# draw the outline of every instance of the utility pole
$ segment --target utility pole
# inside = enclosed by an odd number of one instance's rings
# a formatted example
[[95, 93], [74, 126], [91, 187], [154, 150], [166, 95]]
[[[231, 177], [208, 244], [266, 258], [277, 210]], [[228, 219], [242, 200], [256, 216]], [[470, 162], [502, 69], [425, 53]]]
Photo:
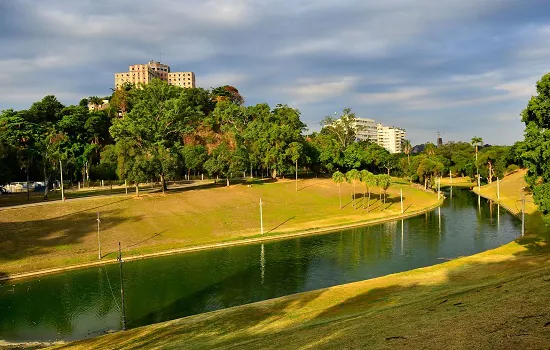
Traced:
[[401, 213], [404, 213], [403, 202], [403, 196], [402, 189], [400, 189], [401, 206]]
[[125, 187], [125, 192], [127, 196], [128, 193], [127, 180], [125, 179], [124, 185]]
[[60, 159], [60, 172], [61, 188], [61, 192], [62, 200], [64, 203], [65, 199], [64, 192], [63, 177], [62, 162]]
[[295, 181], [296, 185], [296, 192], [298, 191], [298, 187], [297, 183], [298, 179], [298, 172], [297, 174], [298, 168], [298, 160], [296, 160], [296, 183]]
[[452, 186], [452, 173], [450, 169], [449, 172], [450, 183]]
[[263, 224], [263, 220], [262, 205], [262, 201], [260, 197], [260, 218], [261, 232], [262, 236], [264, 233]]
[[98, 259], [101, 260], [101, 252], [100, 235], [100, 220], [99, 211], [97, 214], [97, 229], [98, 247]]
[[525, 199], [524, 188], [522, 188], [521, 191], [522, 210], [522, 222], [521, 231], [521, 235], [523, 238], [525, 231]]
[[30, 159], [27, 159], [26, 172], [26, 186], [27, 198], [27, 202], [30, 202], [30, 185], [29, 187], [30, 182], [29, 177], [29, 173]]
[[497, 199], [499, 202], [500, 198], [500, 184], [498, 176], [497, 178]]
[[126, 330], [126, 318], [125, 313], [124, 296], [123, 275], [122, 263], [123, 263], [121, 252], [121, 246], [119, 241], [119, 255], [117, 260], [119, 261], [120, 278], [121, 294], [121, 298], [122, 326], [122, 330]]

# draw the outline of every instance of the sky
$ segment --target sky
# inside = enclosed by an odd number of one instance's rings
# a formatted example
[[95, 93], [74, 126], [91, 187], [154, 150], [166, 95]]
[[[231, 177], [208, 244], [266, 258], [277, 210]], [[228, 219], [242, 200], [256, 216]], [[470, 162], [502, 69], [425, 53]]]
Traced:
[[413, 145], [430, 141], [435, 143], [438, 131], [445, 141], [467, 141], [477, 135], [489, 144], [510, 144], [524, 137], [520, 114], [535, 91], [536, 81], [550, 69], [550, 1], [544, 0], [338, 0], [227, 0], [221, 1], [199, 0], [174, 1], [100, 0], [0, 1], [0, 109], [24, 109], [46, 95], [55, 94], [64, 105], [77, 104], [82, 97], [109, 95], [114, 84], [114, 73], [127, 71], [129, 65], [162, 59], [174, 71], [195, 71], [197, 86], [207, 88], [225, 85], [236, 86], [249, 105], [266, 102], [272, 106], [281, 103], [298, 108], [310, 132], [319, 130], [322, 118], [349, 107], [359, 117], [369, 118], [405, 129]]

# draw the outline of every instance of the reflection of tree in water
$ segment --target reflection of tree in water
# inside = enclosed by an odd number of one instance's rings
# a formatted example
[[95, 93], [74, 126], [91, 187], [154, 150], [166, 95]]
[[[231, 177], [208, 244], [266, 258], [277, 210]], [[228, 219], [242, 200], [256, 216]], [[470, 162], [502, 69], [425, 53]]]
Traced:
[[[73, 334], [75, 318], [86, 315], [90, 318], [98, 317], [104, 319], [109, 313], [116, 312], [112, 295], [107, 284], [103, 279], [100, 268], [72, 272], [66, 275], [45, 276], [35, 279], [24, 281], [15, 281], [2, 287], [3, 291], [0, 297], [0, 337], [7, 339], [14, 337], [23, 330], [28, 330], [24, 333], [33, 334], [32, 327], [40, 327], [40, 332], [36, 331], [37, 339], [26, 339], [30, 340], [49, 340], [62, 339]], [[101, 320], [97, 322], [104, 325], [100, 329], [118, 328], [118, 324], [110, 325]]]

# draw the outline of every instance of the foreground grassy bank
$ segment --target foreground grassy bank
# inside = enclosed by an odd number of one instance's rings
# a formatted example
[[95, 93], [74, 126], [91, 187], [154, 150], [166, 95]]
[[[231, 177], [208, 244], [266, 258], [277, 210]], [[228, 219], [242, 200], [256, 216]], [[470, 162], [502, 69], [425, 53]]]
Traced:
[[330, 179], [310, 179], [299, 182], [298, 192], [294, 182], [286, 180], [270, 183], [241, 184], [228, 187], [194, 188], [183, 188], [164, 195], [160, 193], [146, 194], [136, 198], [132, 195], [124, 196], [92, 198], [40, 206], [0, 210], [0, 277], [48, 268], [82, 264], [98, 261], [97, 216], [99, 212], [102, 260], [111, 260], [115, 258], [118, 242], [122, 243], [124, 257], [136, 256], [189, 247], [241, 240], [260, 236], [259, 199], [263, 201], [263, 219], [265, 235], [272, 236], [376, 220], [401, 215], [400, 190], [403, 190], [405, 215], [433, 206], [438, 203], [436, 195], [410, 187], [406, 182], [396, 183], [389, 189], [385, 205], [380, 199], [380, 189], [374, 189], [369, 210], [363, 209], [367, 201], [362, 195], [362, 188], [358, 185], [355, 209], [351, 197], [352, 185], [344, 184], [341, 189], [344, 208], [340, 210], [338, 189]]
[[[463, 349], [537, 349], [550, 347], [550, 312], [546, 304], [550, 296], [549, 233], [528, 196], [526, 225], [528, 234], [524, 237], [499, 248], [479, 254], [454, 260], [438, 265], [360, 282], [290, 296], [152, 325], [60, 346], [60, 348], [84, 348], [127, 349], [143, 347], [200, 349], [204, 348], [227, 347], [238, 349], [320, 348]], [[516, 173], [501, 181], [501, 201], [513, 211], [519, 198], [519, 188], [523, 186], [523, 173]], [[482, 187], [482, 194], [490, 198], [496, 195], [496, 184]]]

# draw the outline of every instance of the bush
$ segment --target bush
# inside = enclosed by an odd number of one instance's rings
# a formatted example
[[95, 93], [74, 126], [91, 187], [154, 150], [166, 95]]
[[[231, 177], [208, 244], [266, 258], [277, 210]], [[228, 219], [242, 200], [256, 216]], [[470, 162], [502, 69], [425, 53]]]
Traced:
[[506, 169], [506, 175], [508, 175], [517, 172], [519, 170], [519, 166], [515, 164], [510, 164]]

